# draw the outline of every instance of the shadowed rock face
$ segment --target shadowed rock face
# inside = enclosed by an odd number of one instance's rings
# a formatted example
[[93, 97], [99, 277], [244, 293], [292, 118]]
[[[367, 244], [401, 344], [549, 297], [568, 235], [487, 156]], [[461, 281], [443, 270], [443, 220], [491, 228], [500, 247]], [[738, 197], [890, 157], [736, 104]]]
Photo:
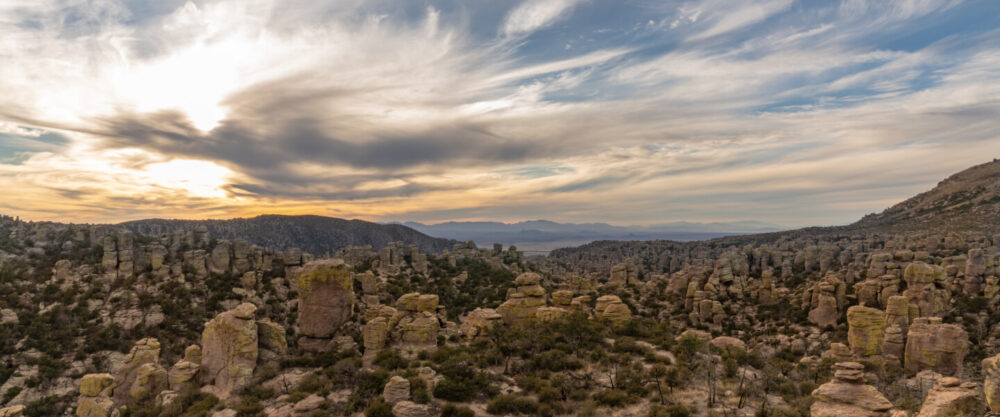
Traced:
[[350, 317], [353, 311], [354, 293], [350, 273], [342, 260], [321, 260], [307, 263], [298, 275], [298, 284], [300, 299], [298, 314], [298, 323], [300, 331], [303, 335], [313, 338], [330, 338]]

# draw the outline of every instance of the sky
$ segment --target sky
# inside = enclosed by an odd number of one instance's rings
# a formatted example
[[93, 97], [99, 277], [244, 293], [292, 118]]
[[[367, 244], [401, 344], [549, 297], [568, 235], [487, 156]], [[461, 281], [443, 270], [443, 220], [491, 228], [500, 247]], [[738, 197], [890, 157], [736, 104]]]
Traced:
[[665, 222], [758, 220], [788, 226], [846, 224], [928, 189], [953, 172], [1000, 157], [1000, 2], [993, 0], [693, 0], [689, 1], [599, 0], [454, 1], [178, 0], [5, 0], [0, 3], [0, 190], [0, 213], [36, 220], [111, 222], [145, 218], [231, 218], [268, 213], [313, 214], [378, 221], [546, 220], [637, 225]]

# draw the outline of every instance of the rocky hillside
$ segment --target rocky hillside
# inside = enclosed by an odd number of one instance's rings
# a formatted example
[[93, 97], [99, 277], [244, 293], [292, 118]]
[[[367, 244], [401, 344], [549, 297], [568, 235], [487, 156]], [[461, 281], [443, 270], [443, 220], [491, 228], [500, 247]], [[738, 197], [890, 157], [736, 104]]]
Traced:
[[953, 175], [942, 181], [933, 189], [906, 200], [887, 209], [881, 213], [869, 215], [849, 227], [853, 228], [889, 228], [897, 230], [907, 229], [911, 230], [936, 227], [952, 230], [996, 230], [1000, 225], [1000, 159], [991, 162], [975, 166]]
[[449, 248], [456, 242], [446, 239], [431, 237], [405, 226], [393, 224], [385, 225], [359, 220], [348, 220], [319, 216], [262, 215], [257, 217], [222, 220], [179, 220], [149, 219], [122, 223], [118, 225], [134, 232], [149, 235], [157, 235], [179, 231], [191, 231], [202, 226], [211, 236], [221, 239], [245, 239], [251, 243], [270, 248], [284, 248], [297, 247], [307, 252], [317, 254], [332, 253], [346, 246], [370, 245], [378, 249], [396, 241], [416, 245], [423, 251], [436, 253]]

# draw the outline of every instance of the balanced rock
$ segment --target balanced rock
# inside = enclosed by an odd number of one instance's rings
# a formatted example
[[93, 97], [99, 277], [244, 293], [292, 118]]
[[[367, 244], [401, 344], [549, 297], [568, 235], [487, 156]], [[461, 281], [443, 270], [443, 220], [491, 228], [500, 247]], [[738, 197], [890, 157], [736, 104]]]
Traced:
[[536, 318], [537, 309], [545, 306], [544, 290], [539, 284], [541, 277], [536, 273], [529, 272], [519, 275], [515, 280], [516, 291], [511, 292], [508, 299], [495, 310], [500, 314], [505, 323], [510, 324], [515, 324], [524, 323]]
[[298, 307], [298, 324], [300, 332], [304, 335], [313, 338], [331, 338], [334, 334], [352, 315], [354, 299], [353, 285], [350, 273], [343, 261], [338, 259], [328, 260], [324, 259], [307, 263], [299, 272], [297, 282], [300, 299]]
[[208, 389], [221, 400], [249, 385], [258, 357], [258, 328], [253, 316], [257, 308], [249, 303], [243, 303], [234, 309], [221, 313], [206, 323], [202, 336], [202, 355], [201, 366], [204, 377], [203, 382], [214, 386]]
[[833, 366], [835, 373], [832, 381], [822, 385], [811, 393], [815, 400], [810, 409], [810, 417], [876, 417], [881, 416], [893, 406], [874, 386], [866, 385], [863, 375], [863, 365], [853, 362], [841, 362]]

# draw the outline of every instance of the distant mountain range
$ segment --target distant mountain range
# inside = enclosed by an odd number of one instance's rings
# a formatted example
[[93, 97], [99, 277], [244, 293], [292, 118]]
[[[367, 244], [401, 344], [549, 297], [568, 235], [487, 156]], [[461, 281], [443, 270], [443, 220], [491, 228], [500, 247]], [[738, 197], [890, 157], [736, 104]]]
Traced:
[[381, 224], [358, 220], [349, 220], [313, 215], [294, 216], [276, 215], [263, 215], [258, 217], [221, 220], [178, 220], [150, 219], [127, 222], [117, 225], [139, 233], [155, 235], [181, 230], [191, 230], [199, 226], [207, 227], [212, 238], [225, 239], [243, 238], [254, 244], [277, 249], [295, 247], [317, 255], [334, 252], [348, 245], [371, 245], [376, 251], [394, 241], [418, 245], [423, 252], [436, 253], [452, 247], [455, 242], [447, 239], [431, 237], [405, 226], [396, 224]]
[[515, 245], [519, 248], [531, 252], [543, 252], [560, 247], [580, 245], [596, 240], [670, 240], [681, 241], [704, 240], [731, 235], [772, 232], [786, 229], [780, 226], [757, 221], [723, 222], [713, 223], [675, 222], [641, 226], [617, 226], [604, 223], [560, 223], [544, 220], [534, 220], [514, 223], [488, 222], [447, 222], [430, 225], [416, 222], [406, 222], [401, 224], [431, 236], [462, 241], [473, 241], [481, 247], [497, 243], [508, 245]]

